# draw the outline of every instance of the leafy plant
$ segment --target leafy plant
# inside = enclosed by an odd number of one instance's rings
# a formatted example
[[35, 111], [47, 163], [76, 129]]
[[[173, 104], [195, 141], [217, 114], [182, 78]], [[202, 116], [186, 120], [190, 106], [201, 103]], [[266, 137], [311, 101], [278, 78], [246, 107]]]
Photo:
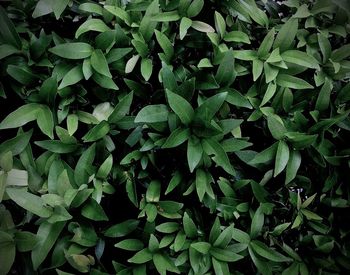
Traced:
[[350, 6], [347, 1], [313, 0], [260, 1], [248, 0], [174, 0], [112, 0], [100, 1], [72, 0], [2, 1], [0, 11], [0, 274], [163, 274], [347, 274], [350, 269], [349, 226], [347, 222], [350, 199], [349, 179], [350, 47], [349, 41]]

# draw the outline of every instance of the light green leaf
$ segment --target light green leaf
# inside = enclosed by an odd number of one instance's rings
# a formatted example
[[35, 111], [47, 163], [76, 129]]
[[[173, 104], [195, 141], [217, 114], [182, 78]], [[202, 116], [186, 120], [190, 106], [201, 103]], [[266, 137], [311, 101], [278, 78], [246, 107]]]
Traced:
[[83, 34], [90, 31], [103, 32], [109, 31], [110, 29], [101, 19], [97, 19], [93, 18], [94, 19], [89, 19], [82, 24], [80, 25], [75, 34], [75, 38], [77, 39]]
[[66, 43], [60, 44], [54, 47], [49, 49], [50, 52], [54, 54], [63, 58], [72, 59], [83, 59], [91, 56], [93, 49], [90, 44], [81, 42], [74, 42], [70, 43]]
[[68, 72], [63, 78], [58, 88], [58, 89], [62, 89], [68, 86], [74, 85], [84, 78], [84, 76], [82, 70], [82, 65], [77, 65]]
[[194, 116], [194, 111], [190, 103], [182, 97], [166, 89], [166, 93], [168, 101], [170, 107], [177, 115], [184, 124], [187, 125], [191, 123]]
[[91, 56], [91, 65], [94, 70], [101, 74], [111, 78], [112, 76], [109, 70], [108, 64], [106, 59], [103, 53], [100, 49], [95, 49], [97, 50], [94, 50]]
[[287, 257], [276, 251], [270, 248], [260, 241], [255, 240], [253, 241], [252, 241], [250, 245], [255, 252], [264, 258], [275, 262], [288, 262], [292, 260], [291, 258]]
[[54, 127], [54, 122], [53, 115], [50, 109], [50, 108], [45, 105], [41, 105], [41, 109], [38, 113], [37, 116], [37, 122], [38, 126], [43, 133], [49, 137], [49, 138], [54, 139], [53, 131]]
[[153, 16], [152, 16], [151, 20], [153, 21], [160, 22], [167, 22], [178, 21], [180, 18], [180, 16], [177, 11], [168, 11], [170, 12], [165, 12], [159, 13]]
[[303, 89], [312, 89], [313, 87], [313, 86], [304, 80], [300, 78], [295, 77], [287, 74], [279, 74], [276, 79], [276, 82], [279, 86], [287, 88], [296, 89], [300, 90]]
[[215, 32], [214, 28], [210, 26], [210, 25], [201, 21], [192, 21], [191, 27], [196, 30], [200, 32], [208, 33]]
[[191, 4], [189, 6], [187, 10], [187, 15], [189, 18], [197, 16], [201, 11], [203, 8], [204, 4], [204, 0], [193, 0]]
[[147, 81], [150, 79], [150, 78], [152, 74], [153, 68], [152, 60], [148, 58], [143, 58], [141, 62], [141, 74], [146, 82]]
[[283, 25], [279, 31], [275, 39], [273, 46], [274, 49], [279, 48], [281, 52], [283, 52], [288, 49], [289, 49], [293, 42], [295, 37], [298, 30], [298, 19], [292, 18], [291, 18], [283, 24]]
[[189, 28], [190, 28], [192, 24], [192, 20], [186, 17], [184, 17], [181, 19], [180, 26], [180, 40], [184, 40], [183, 39], [186, 35]]
[[17, 128], [22, 126], [32, 121], [37, 119], [37, 114], [38, 116], [39, 111], [41, 111], [41, 105], [34, 103], [30, 103], [20, 107], [5, 117], [3, 121], [0, 124], [0, 130], [4, 129]]
[[229, 42], [234, 42], [241, 43], [250, 44], [250, 40], [247, 34], [243, 32], [239, 31], [232, 31], [230, 32], [225, 34], [224, 38], [224, 41]]
[[319, 70], [321, 68], [320, 67], [317, 60], [313, 57], [304, 52], [297, 50], [289, 50], [282, 53], [281, 56], [284, 61], [287, 62], [295, 64], [309, 68], [311, 68]]
[[154, 123], [167, 121], [168, 117], [168, 109], [166, 105], [162, 104], [157, 104], [159, 105], [149, 105], [141, 109], [137, 115], [134, 121], [136, 123]]
[[220, 36], [222, 38], [223, 38], [226, 32], [226, 24], [225, 20], [221, 14], [219, 12], [215, 11], [214, 16], [215, 27], [217, 32]]

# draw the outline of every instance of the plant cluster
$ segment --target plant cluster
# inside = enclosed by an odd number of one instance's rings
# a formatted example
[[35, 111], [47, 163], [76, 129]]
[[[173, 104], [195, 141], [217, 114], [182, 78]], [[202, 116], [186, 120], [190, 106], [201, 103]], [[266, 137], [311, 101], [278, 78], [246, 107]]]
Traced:
[[260, 0], [112, 0], [98, 1], [76, 0], [1, 0], [0, 18], [0, 274], [132, 274], [136, 275], [153, 274], [345, 274], [350, 272], [350, 228], [349, 223], [350, 179], [350, 82], [350, 3], [346, 0]]

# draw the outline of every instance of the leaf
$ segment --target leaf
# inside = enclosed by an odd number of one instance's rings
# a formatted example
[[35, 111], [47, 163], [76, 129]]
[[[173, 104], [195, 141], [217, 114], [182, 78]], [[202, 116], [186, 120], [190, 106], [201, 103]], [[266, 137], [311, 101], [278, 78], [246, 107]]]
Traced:
[[131, 73], [134, 69], [140, 57], [139, 55], [135, 55], [131, 57], [127, 62], [125, 68], [125, 72], [126, 74]]
[[192, 243], [191, 246], [193, 248], [199, 252], [203, 254], [207, 254], [209, 251], [211, 247], [211, 244], [206, 242], [195, 242], [197, 243]]
[[178, 21], [180, 18], [180, 16], [177, 11], [168, 11], [170, 12], [165, 12], [159, 13], [157, 14], [152, 16], [151, 20], [153, 21], [160, 22], [167, 22]]
[[290, 153], [288, 145], [282, 140], [280, 140], [278, 144], [278, 145], [275, 162], [274, 177], [275, 177], [283, 171], [286, 166], [288, 162]]
[[107, 178], [112, 168], [113, 164], [113, 156], [111, 155], [109, 155], [105, 160], [100, 167], [97, 172], [96, 177], [100, 178], [105, 179]]
[[200, 169], [196, 169], [196, 178], [195, 182], [197, 194], [200, 202], [202, 202], [204, 196], [206, 192], [207, 188], [208, 181], [207, 176], [204, 170]]
[[202, 146], [200, 141], [197, 137], [193, 136], [192, 135], [189, 139], [187, 149], [187, 156], [188, 166], [191, 173], [192, 173], [199, 163], [202, 158], [203, 151]]
[[46, 135], [51, 139], [54, 139], [53, 130], [54, 126], [54, 122], [53, 115], [50, 109], [45, 105], [41, 105], [41, 110], [38, 112], [37, 117], [37, 122], [38, 126], [42, 132]]
[[262, 210], [262, 209], [261, 205], [255, 212], [253, 217], [252, 219], [250, 233], [250, 237], [251, 239], [255, 239], [261, 233], [263, 225], [264, 225], [264, 214]]
[[149, 5], [147, 8], [145, 13], [140, 23], [139, 27], [139, 31], [142, 35], [146, 42], [148, 42], [151, 38], [158, 24], [158, 22], [152, 20], [153, 16], [154, 16], [160, 13], [159, 8], [159, 1], [157, 0], [153, 0]]
[[54, 47], [49, 49], [50, 52], [54, 54], [63, 58], [72, 59], [82, 59], [90, 57], [93, 51], [93, 49], [90, 44], [81, 42], [73, 42], [71, 43], [66, 43], [60, 44]]
[[153, 68], [152, 60], [147, 58], [143, 59], [142, 58], [141, 65], [141, 74], [143, 77], [145, 81], [149, 81], [150, 78], [152, 74]]
[[139, 240], [135, 239], [127, 239], [122, 241], [121, 241], [115, 244], [115, 247], [125, 250], [132, 251], [138, 251], [144, 248], [144, 244]]
[[304, 80], [287, 74], [279, 74], [276, 79], [276, 82], [279, 86], [287, 88], [296, 89], [300, 90], [303, 89], [310, 89], [314, 88], [314, 87]]
[[104, 234], [106, 237], [115, 238], [122, 237], [126, 236], [135, 230], [138, 226], [140, 221], [134, 219], [130, 219], [125, 221], [114, 225], [110, 227], [106, 230]]
[[82, 155], [80, 157], [76, 165], [74, 172], [74, 178], [77, 185], [80, 186], [88, 183], [88, 180], [90, 175], [89, 171], [91, 168], [92, 163], [95, 158], [96, 149], [96, 145], [94, 142], [88, 149], [84, 151]]
[[187, 10], [187, 15], [189, 18], [197, 16], [201, 11], [202, 10], [204, 5], [204, 1], [202, 0], [193, 0], [191, 4], [189, 6]]
[[286, 171], [286, 175], [285, 184], [287, 184], [291, 182], [296, 176], [301, 163], [301, 155], [299, 152], [299, 151], [292, 150], [287, 164]]
[[0, 10], [0, 27], [1, 25], [0, 31], [0, 35], [1, 39], [4, 44], [9, 44], [13, 46], [18, 49], [22, 49], [22, 43], [14, 25], [10, 19], [9, 18], [7, 13], [3, 7], [1, 5]]
[[172, 131], [170, 135], [162, 146], [162, 148], [173, 148], [178, 146], [185, 142], [190, 136], [190, 131], [188, 128], [182, 129], [183, 128], [178, 128], [173, 131]]
[[263, 243], [259, 241], [255, 240], [253, 240], [250, 244], [253, 250], [262, 257], [275, 262], [288, 262], [292, 260], [291, 258], [287, 257], [276, 251], [268, 247]]
[[129, 13], [121, 8], [116, 6], [106, 5], [105, 4], [104, 9], [105, 9], [112, 14], [117, 17], [124, 21], [126, 24], [130, 26], [131, 20]]
[[317, 60], [313, 57], [304, 52], [297, 50], [289, 50], [282, 53], [281, 56], [284, 61], [287, 62], [295, 64], [309, 68], [320, 70], [320, 67]]
[[71, 114], [67, 116], [67, 127], [69, 135], [71, 135], [71, 136], [75, 133], [78, 128], [78, 116], [75, 114]]
[[212, 28], [209, 24], [199, 21], [192, 21], [191, 27], [196, 30], [200, 32], [209, 33], [215, 32], [214, 28]]
[[184, 40], [183, 39], [186, 35], [189, 28], [190, 28], [192, 24], [192, 20], [186, 17], [184, 17], [181, 19], [180, 26], [180, 40]]
[[217, 72], [215, 76], [215, 78], [220, 85], [223, 86], [228, 86], [232, 84], [235, 79], [236, 75], [236, 73], [234, 67], [234, 58], [232, 52], [233, 51], [227, 51], [224, 56], [224, 57], [219, 66]]
[[150, 252], [148, 248], [145, 248], [135, 254], [133, 257], [128, 260], [128, 262], [136, 264], [142, 264], [147, 262], [151, 260], [152, 260], [153, 256], [151, 252]]
[[13, 156], [15, 156], [21, 153], [27, 146], [29, 142], [33, 132], [33, 130], [30, 130], [30, 131], [18, 134], [16, 137], [10, 139], [5, 141], [0, 144], [0, 155], [7, 154], [5, 153], [11, 151], [11, 152]]
[[214, 154], [214, 158], [213, 159], [216, 163], [217, 165], [222, 167], [225, 171], [231, 175], [235, 175], [235, 171], [232, 166], [228, 157], [226, 153], [218, 142], [213, 139], [203, 139], [202, 141], [202, 145], [205, 152], [209, 155]]
[[[0, 274], [8, 274], [10, 271], [13, 264], [15, 260], [16, 252], [16, 248], [15, 243], [12, 236], [10, 234], [3, 231], [0, 231], [0, 257], [1, 261], [0, 270]], [[1, 12], [0, 16], [2, 16]]]
[[74, 85], [84, 78], [83, 72], [82, 71], [82, 67], [81, 65], [77, 65], [68, 72], [63, 78], [58, 88], [58, 89], [62, 89], [68, 86]]
[[38, 239], [36, 235], [30, 232], [26, 231], [19, 231], [15, 233], [15, 240], [17, 249], [21, 252], [26, 252], [30, 251], [35, 247], [38, 242]]
[[12, 45], [6, 44], [2, 44], [4, 45], [0, 45], [0, 60], [14, 54], [19, 53], [21, 52], [18, 49]]
[[221, 248], [226, 248], [227, 246], [230, 242], [232, 238], [233, 232], [233, 224], [232, 224], [229, 226], [224, 230], [223, 230], [215, 241], [213, 245], [214, 247]]
[[281, 52], [283, 52], [288, 49], [289, 49], [293, 42], [298, 30], [298, 19], [292, 18], [291, 16], [283, 25], [279, 31], [275, 39], [273, 46], [274, 49], [279, 48]]
[[232, 31], [230, 32], [225, 34], [224, 38], [224, 41], [229, 42], [234, 42], [241, 43], [250, 44], [250, 40], [247, 34], [243, 32], [239, 31]]
[[275, 115], [269, 115], [267, 118], [268, 127], [273, 137], [278, 140], [282, 139], [287, 131], [282, 120], [281, 120], [279, 116]]
[[258, 49], [258, 53], [257, 53], [259, 57], [263, 57], [267, 56], [271, 49], [274, 42], [275, 30], [273, 27], [267, 34], [264, 38]]
[[121, 99], [120, 101], [115, 107], [113, 111], [108, 118], [108, 121], [111, 123], [115, 123], [120, 120], [124, 117], [129, 113], [133, 98], [133, 92], [131, 92]]
[[226, 24], [225, 20], [219, 12], [215, 11], [214, 16], [215, 27], [217, 31], [221, 38], [223, 38], [226, 32]]
[[22, 189], [12, 188], [7, 188], [6, 191], [7, 195], [17, 204], [28, 211], [40, 217], [42, 217], [46, 218], [50, 217], [52, 213], [51, 209], [44, 206], [44, 203], [41, 197], [37, 196], [26, 191]]
[[103, 32], [109, 31], [111, 29], [100, 19], [89, 19], [80, 25], [75, 34], [75, 38], [77, 39], [83, 34], [90, 31]]
[[[98, 14], [99, 15], [103, 15], [103, 8], [99, 5], [94, 3], [90, 3], [86, 2], [79, 5], [78, 9], [85, 12]], [[106, 8], [106, 6], [103, 7]]]
[[160, 194], [160, 187], [161, 189], [160, 183], [159, 181], [153, 180], [149, 185], [147, 189], [146, 196], [146, 201], [149, 202], [159, 202]]
[[51, 13], [53, 12], [54, 1], [52, 0], [39, 0], [36, 5], [32, 15], [33, 19], [34, 18], [40, 17]]
[[203, 120], [210, 121], [220, 109], [224, 103], [227, 97], [228, 93], [226, 92], [221, 92], [223, 93], [218, 93], [207, 99], [196, 109], [195, 114], [196, 118], [205, 119]]
[[20, 66], [9, 64], [11, 65], [8, 65], [6, 70], [9, 75], [13, 78], [20, 83], [24, 85], [29, 85], [33, 83], [37, 78], [37, 77], [32, 71], [29, 67], [25, 66]]
[[14, 128], [18, 128], [34, 120], [36, 120], [38, 113], [41, 109], [41, 105], [34, 103], [30, 103], [20, 107], [16, 110], [7, 115], [0, 124], [0, 130]]
[[193, 119], [194, 115], [194, 111], [192, 107], [188, 101], [187, 101], [182, 97], [166, 89], [166, 93], [168, 101], [170, 107], [176, 114], [180, 119], [183, 124], [187, 125], [191, 123]]
[[109, 220], [104, 210], [100, 204], [95, 200], [94, 199], [90, 199], [87, 204], [85, 204], [83, 208], [81, 210], [81, 215], [86, 218], [95, 221], [107, 221]]
[[70, 0], [64, 0], [60, 1], [54, 1], [54, 4], [52, 8], [56, 18], [58, 20], [63, 12], [66, 8], [69, 3]]
[[325, 63], [330, 57], [332, 49], [331, 50], [331, 45], [328, 39], [324, 34], [320, 33], [318, 34], [317, 35], [318, 39], [318, 43], [323, 57], [323, 63]]
[[168, 109], [166, 105], [162, 104], [157, 104], [159, 105], [149, 105], [141, 109], [137, 115], [134, 121], [136, 123], [151, 123], [162, 122], [167, 121], [168, 117]]
[[82, 138], [83, 141], [86, 142], [93, 142], [98, 140], [104, 137], [109, 133], [110, 129], [109, 123], [104, 120], [99, 123], [99, 124], [95, 126], [86, 133]]
[[267, 103], [274, 95], [276, 91], [277, 85], [271, 82], [270, 82], [265, 93], [262, 101], [260, 105], [260, 107], [261, 107]]
[[235, 253], [228, 249], [222, 249], [213, 247], [213, 248], [210, 249], [210, 254], [216, 259], [220, 261], [227, 262], [235, 262], [240, 260], [244, 258], [244, 257], [236, 253]]
[[53, 224], [45, 221], [40, 224], [38, 231], [36, 235], [38, 239], [38, 243], [34, 248], [31, 253], [31, 258], [33, 265], [34, 270], [37, 270], [44, 261], [47, 256], [48, 256], [50, 251], [56, 242], [61, 232], [65, 226], [65, 222], [57, 222]]
[[328, 78], [327, 79], [326, 77], [325, 82], [320, 91], [315, 105], [315, 109], [319, 111], [324, 111], [328, 109], [330, 101], [330, 97], [333, 87], [332, 81]]
[[95, 49], [97, 50], [94, 50], [91, 56], [91, 65], [94, 70], [103, 75], [111, 78], [112, 76], [109, 70], [108, 64], [106, 59], [103, 53], [100, 49]]

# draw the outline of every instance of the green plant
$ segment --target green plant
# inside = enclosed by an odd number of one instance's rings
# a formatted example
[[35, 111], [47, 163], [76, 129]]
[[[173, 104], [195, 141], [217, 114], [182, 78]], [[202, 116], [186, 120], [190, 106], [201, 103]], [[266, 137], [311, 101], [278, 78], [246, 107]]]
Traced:
[[0, 273], [37, 274], [166, 274], [342, 274], [350, 271], [350, 250], [348, 216], [350, 197], [349, 177], [350, 47], [349, 40], [350, 6], [346, 0], [289, 0], [284, 2], [243, 0], [108, 0], [104, 1], [66, 0], [3, 1], [0, 10], [0, 120]]

